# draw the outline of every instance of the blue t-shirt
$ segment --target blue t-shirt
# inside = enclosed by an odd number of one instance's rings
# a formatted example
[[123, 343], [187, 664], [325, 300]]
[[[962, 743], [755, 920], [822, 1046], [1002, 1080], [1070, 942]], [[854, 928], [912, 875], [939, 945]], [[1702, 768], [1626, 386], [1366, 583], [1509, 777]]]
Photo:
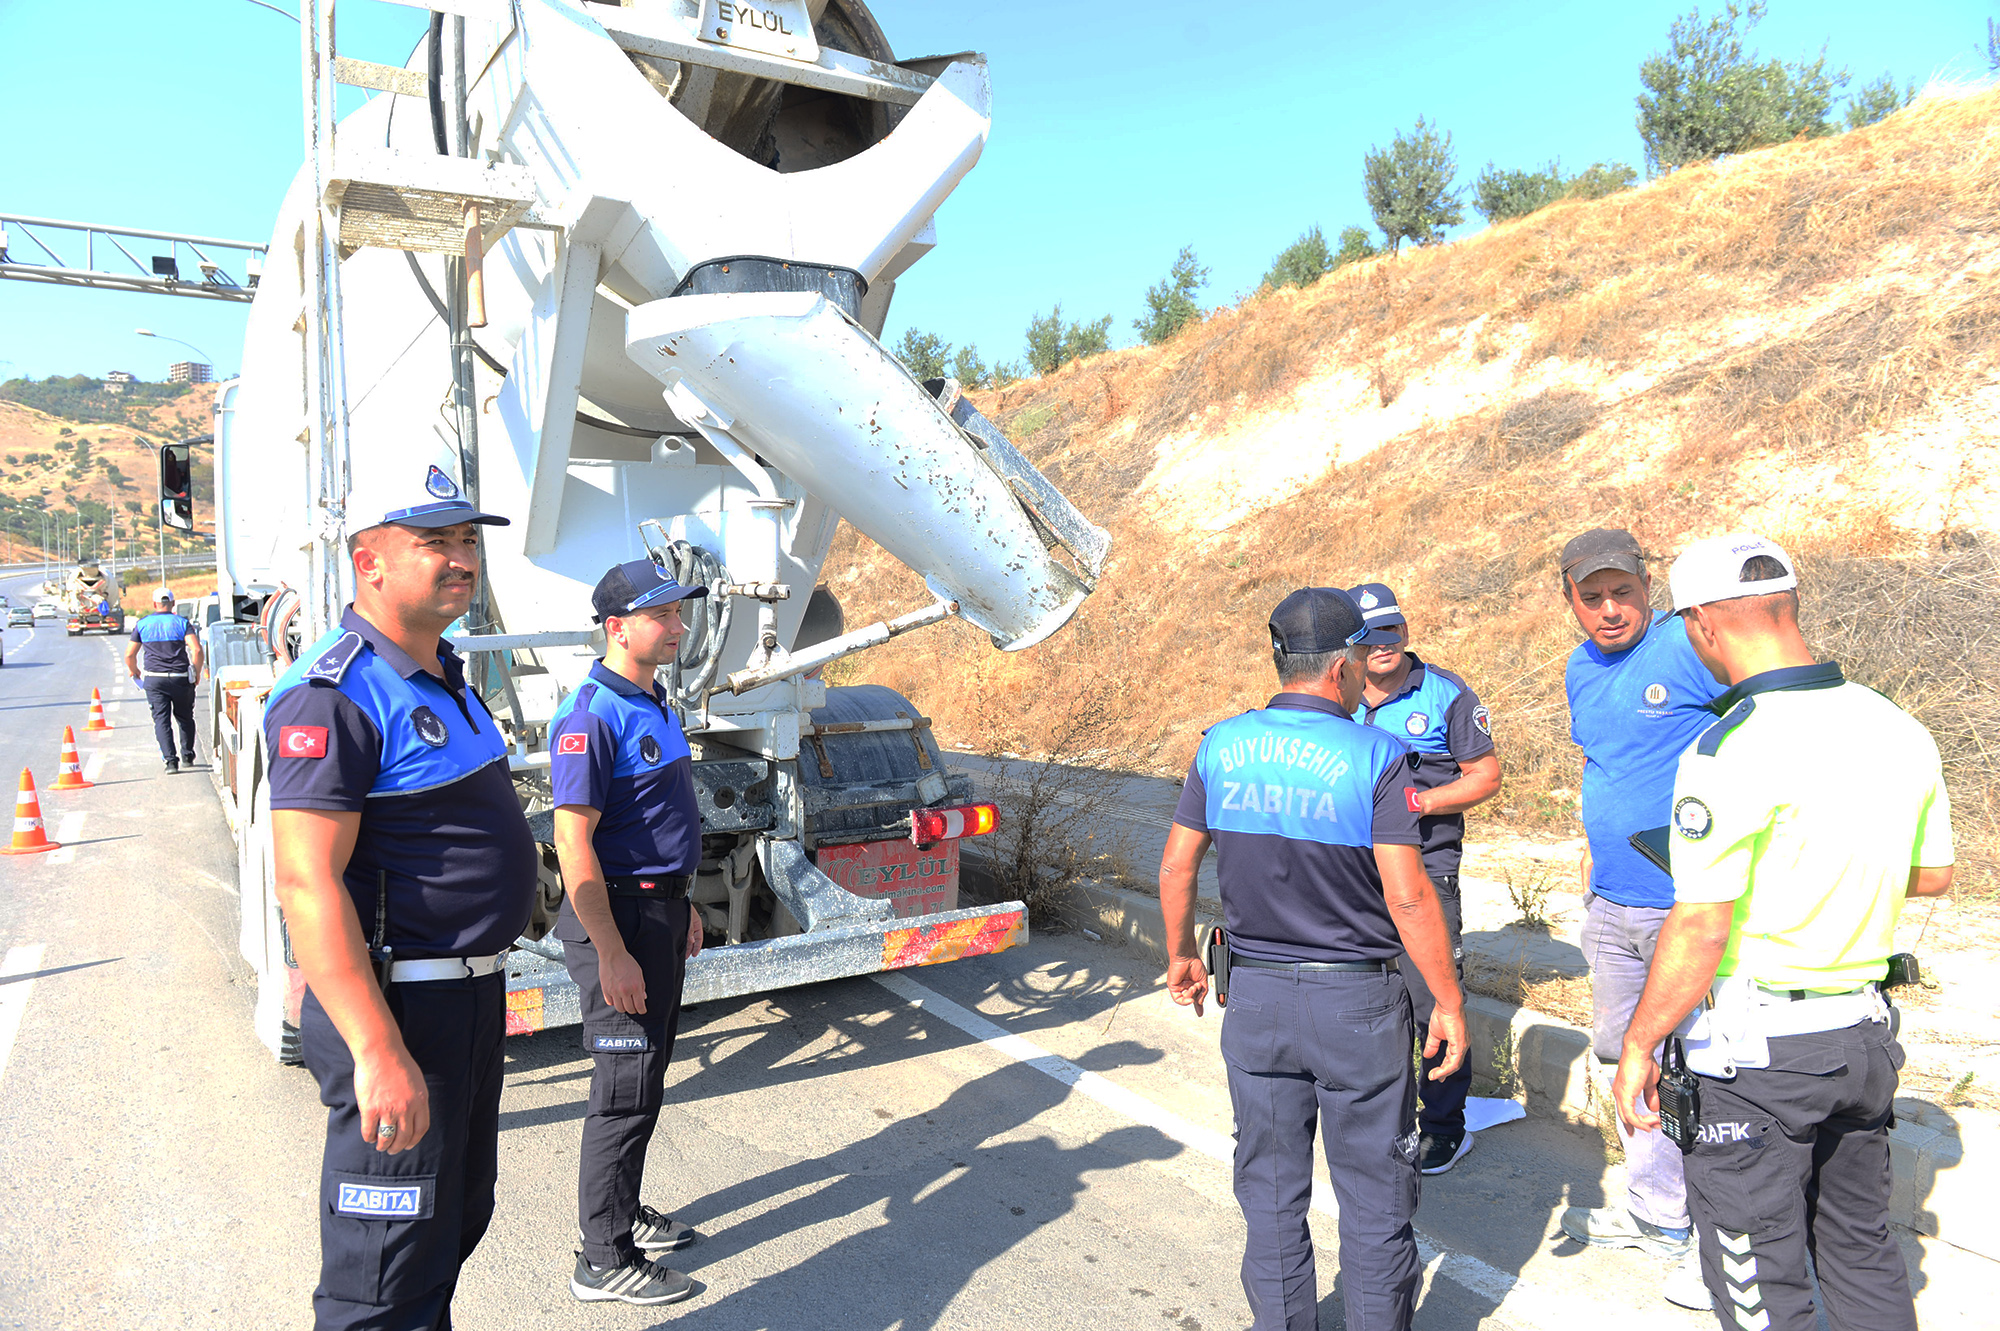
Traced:
[[1335, 704], [1312, 694], [1279, 693], [1261, 709], [1223, 721], [1207, 731], [1190, 768], [1173, 821], [1214, 839], [1226, 929], [1232, 950], [1259, 960], [1332, 962], [1386, 960], [1400, 955], [1402, 944], [1387, 905], [1372, 847], [1382, 844], [1420, 845], [1409, 750], [1399, 739], [1353, 720]]
[[1650, 627], [1636, 646], [1609, 655], [1587, 640], [1572, 653], [1566, 668], [1566, 688], [1572, 720], [1571, 737], [1583, 750], [1582, 815], [1593, 861], [1592, 890], [1612, 902], [1633, 907], [1671, 908], [1674, 898], [1671, 879], [1629, 844], [1630, 834], [1669, 825], [1676, 768], [1681, 755], [1716, 719], [1708, 704], [1724, 691], [1694, 654], [1681, 619], [1656, 611]]
[[536, 887], [539, 857], [512, 782], [499, 729], [476, 694], [466, 690], [461, 662], [446, 644], [438, 644], [444, 679], [432, 676], [350, 606], [338, 626], [306, 650], [273, 688], [264, 714], [272, 808], [361, 812], [360, 829], [344, 875], [365, 939], [374, 940], [378, 881], [387, 881], [386, 941], [400, 958], [479, 956], [509, 948], [527, 924]]
[[554, 805], [584, 805], [601, 811], [592, 844], [604, 873], [616, 876], [693, 874], [701, 859], [699, 811], [693, 783], [690, 747], [658, 684], [649, 694], [600, 662], [593, 665], [586, 680], [562, 702], [551, 725], [551, 785]]
[[[1461, 677], [1409, 654], [1410, 670], [1398, 694], [1372, 709], [1364, 702], [1358, 719], [1403, 739], [1412, 751], [1416, 790], [1423, 791], [1450, 784], [1462, 775], [1462, 765], [1494, 751], [1489, 712]], [[1462, 855], [1463, 813], [1419, 816], [1425, 871], [1434, 879], [1458, 874]]]
[[185, 676], [191, 665], [185, 640], [194, 631], [187, 619], [168, 610], [149, 614], [138, 620], [131, 630], [131, 641], [141, 644], [141, 670], [149, 674], [170, 673]]

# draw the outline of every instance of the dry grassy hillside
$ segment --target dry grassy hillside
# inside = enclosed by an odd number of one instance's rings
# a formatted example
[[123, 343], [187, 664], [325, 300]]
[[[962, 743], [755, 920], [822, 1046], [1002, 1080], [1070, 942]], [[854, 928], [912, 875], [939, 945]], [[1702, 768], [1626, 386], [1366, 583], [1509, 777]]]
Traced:
[[[28, 509], [63, 513], [65, 522], [73, 520], [79, 501], [103, 505], [116, 515], [121, 544], [136, 541], [149, 553], [155, 546], [156, 444], [206, 433], [213, 416], [214, 386], [199, 385], [177, 400], [133, 413], [134, 425], [73, 421], [14, 402], [0, 399], [0, 496]], [[16, 559], [39, 559], [40, 526], [19, 507], [8, 506]], [[196, 518], [205, 531], [212, 516], [212, 503], [198, 503]]]
[[[1219, 311], [1162, 347], [1114, 352], [978, 400], [1080, 507], [1117, 538], [1107, 576], [1069, 629], [1034, 651], [1002, 656], [963, 623], [925, 631], [858, 658], [849, 675], [901, 688], [961, 747], [1108, 758], [1159, 771], [1182, 770], [1208, 721], [1260, 703], [1272, 689], [1265, 615], [1293, 586], [1386, 580], [1404, 597], [1422, 653], [1465, 674], [1492, 706], [1508, 784], [1488, 814], [1572, 830], [1578, 760], [1567, 740], [1561, 662], [1580, 638], [1559, 597], [1553, 557], [1567, 537], [1594, 525], [1629, 526], [1663, 567], [1686, 540], [1746, 525], [1772, 534], [1803, 556], [1809, 629], [1822, 649], [1923, 716], [1946, 750], [1975, 887], [1989, 885], [2000, 785], [1991, 750], [2000, 731], [2000, 494], [1994, 482], [2000, 411], [2000, 91], [1928, 99], [1870, 129], [1698, 166], [1601, 202], [1565, 203], [1453, 244], [1344, 268], [1310, 288], [1265, 295]], [[845, 527], [826, 571], [854, 626], [928, 601], [917, 577]]]

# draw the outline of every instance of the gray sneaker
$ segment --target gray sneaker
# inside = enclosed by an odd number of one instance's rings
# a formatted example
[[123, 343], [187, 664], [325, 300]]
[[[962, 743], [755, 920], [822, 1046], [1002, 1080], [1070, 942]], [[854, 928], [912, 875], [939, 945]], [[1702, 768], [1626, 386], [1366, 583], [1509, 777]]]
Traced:
[[1686, 1257], [1669, 1271], [1662, 1285], [1661, 1294], [1668, 1302], [1684, 1308], [1705, 1312], [1713, 1309], [1712, 1297], [1704, 1281], [1698, 1251], [1691, 1247]]
[[642, 1204], [632, 1224], [631, 1237], [641, 1252], [651, 1254], [675, 1251], [692, 1245], [701, 1236], [689, 1226]]
[[1561, 1226], [1565, 1234], [1578, 1241], [1593, 1246], [1617, 1248], [1635, 1248], [1660, 1258], [1680, 1259], [1693, 1250], [1694, 1244], [1691, 1231], [1679, 1232], [1663, 1229], [1635, 1216], [1625, 1207], [1590, 1208], [1570, 1207], [1561, 1216]]
[[593, 1266], [578, 1252], [570, 1286], [572, 1294], [580, 1301], [620, 1301], [643, 1306], [664, 1304], [687, 1299], [694, 1291], [694, 1284], [688, 1276], [653, 1262], [640, 1254], [623, 1265], [602, 1269]]

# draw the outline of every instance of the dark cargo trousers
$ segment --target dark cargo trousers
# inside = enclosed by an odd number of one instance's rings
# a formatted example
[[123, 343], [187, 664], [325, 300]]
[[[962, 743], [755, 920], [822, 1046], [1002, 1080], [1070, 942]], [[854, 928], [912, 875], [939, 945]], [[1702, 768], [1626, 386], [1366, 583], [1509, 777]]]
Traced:
[[1700, 1141], [1685, 1161], [1688, 1198], [1699, 1235], [1702, 1271], [1722, 1327], [1810, 1331], [1817, 1325], [1806, 1258], [1810, 1251], [1833, 1331], [1914, 1331], [1917, 1325], [1906, 1265], [1887, 1223], [1891, 1180], [1888, 1127], [1903, 1054], [1884, 1023], [1862, 1022], [1847, 1029], [1770, 1039], [1770, 1068], [1739, 1070], [1734, 1080], [1700, 1079]]
[[1400, 974], [1260, 970], [1239, 964], [1232, 969], [1221, 1039], [1236, 1128], [1233, 1187], [1248, 1229], [1241, 1278], [1258, 1331], [1310, 1331], [1318, 1325], [1316, 1267], [1308, 1222], [1315, 1134], [1324, 1120], [1324, 1147], [1337, 1203], [1346, 1326], [1351, 1331], [1401, 1331], [1411, 1325], [1420, 1270], [1412, 1222], [1419, 1194], [1410, 1000]]
[[581, 1143], [578, 1203], [584, 1257], [597, 1268], [622, 1265], [638, 1253], [630, 1231], [638, 1210], [646, 1156], [663, 1100], [664, 1080], [677, 1030], [691, 910], [686, 899], [613, 896], [609, 904], [627, 949], [640, 966], [646, 984], [646, 1012], [636, 1015], [620, 1012], [605, 1002], [600, 981], [598, 949], [587, 939], [564, 938], [565, 965], [580, 991], [583, 1045], [593, 1058], [593, 1074]]
[[392, 984], [385, 995], [411, 1055], [423, 1073], [429, 1097], [430, 1128], [414, 1148], [395, 1154], [379, 1152], [360, 1136], [351, 1051], [309, 989], [303, 1001], [300, 1024], [303, 1055], [328, 1109], [320, 1202], [323, 1273], [313, 1297], [317, 1331], [450, 1331], [450, 1306], [461, 1266], [477, 1246], [493, 1216], [505, 1037], [505, 976], [499, 973], [475, 978]]
[[[1458, 1137], [1465, 1131], [1465, 1107], [1472, 1081], [1472, 1059], [1466, 1058], [1457, 1071], [1440, 1081], [1432, 1081], [1428, 1075], [1442, 1065], [1447, 1050], [1442, 1045], [1436, 1054], [1423, 1058], [1418, 1087], [1420, 1100], [1419, 1127], [1423, 1134]], [[1456, 974], [1463, 981], [1462, 908], [1457, 875], [1431, 876], [1445, 917]], [[1420, 1046], [1428, 1039], [1428, 1026], [1435, 999], [1414, 963], [1405, 952], [1401, 959], [1401, 971], [1409, 990], [1415, 1023], [1415, 1038]]]
[[[195, 761], [197, 752], [193, 710], [196, 685], [182, 678], [146, 678], [144, 689], [163, 761], [189, 763]], [[174, 729], [178, 726], [180, 747], [176, 748]]]

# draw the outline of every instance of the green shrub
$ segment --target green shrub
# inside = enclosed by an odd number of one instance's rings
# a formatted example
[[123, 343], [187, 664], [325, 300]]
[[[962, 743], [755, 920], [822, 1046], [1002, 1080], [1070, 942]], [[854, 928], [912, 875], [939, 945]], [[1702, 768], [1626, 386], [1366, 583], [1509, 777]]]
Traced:
[[1464, 216], [1458, 192], [1452, 188], [1456, 167], [1449, 133], [1439, 135], [1435, 126], [1420, 116], [1408, 135], [1398, 130], [1388, 149], [1373, 147], [1364, 155], [1364, 191], [1375, 222], [1384, 235], [1391, 253], [1395, 253], [1405, 238], [1425, 245], [1442, 239], [1443, 228], [1461, 223]]
[[1146, 316], [1134, 321], [1134, 328], [1146, 345], [1158, 345], [1170, 339], [1189, 323], [1201, 317], [1201, 310], [1193, 295], [1207, 283], [1210, 270], [1199, 264], [1193, 246], [1183, 246], [1164, 279], [1148, 289], [1145, 295]]
[[1801, 137], [1816, 137], [1832, 132], [1826, 118], [1837, 89], [1849, 82], [1846, 70], [1827, 70], [1824, 50], [1812, 63], [1764, 61], [1744, 48], [1742, 34], [1766, 16], [1765, 0], [1728, 1], [1722, 14], [1703, 20], [1698, 8], [1675, 20], [1669, 28], [1667, 52], [1654, 54], [1641, 64], [1637, 123], [1649, 171], [1657, 175], [1693, 163]]

